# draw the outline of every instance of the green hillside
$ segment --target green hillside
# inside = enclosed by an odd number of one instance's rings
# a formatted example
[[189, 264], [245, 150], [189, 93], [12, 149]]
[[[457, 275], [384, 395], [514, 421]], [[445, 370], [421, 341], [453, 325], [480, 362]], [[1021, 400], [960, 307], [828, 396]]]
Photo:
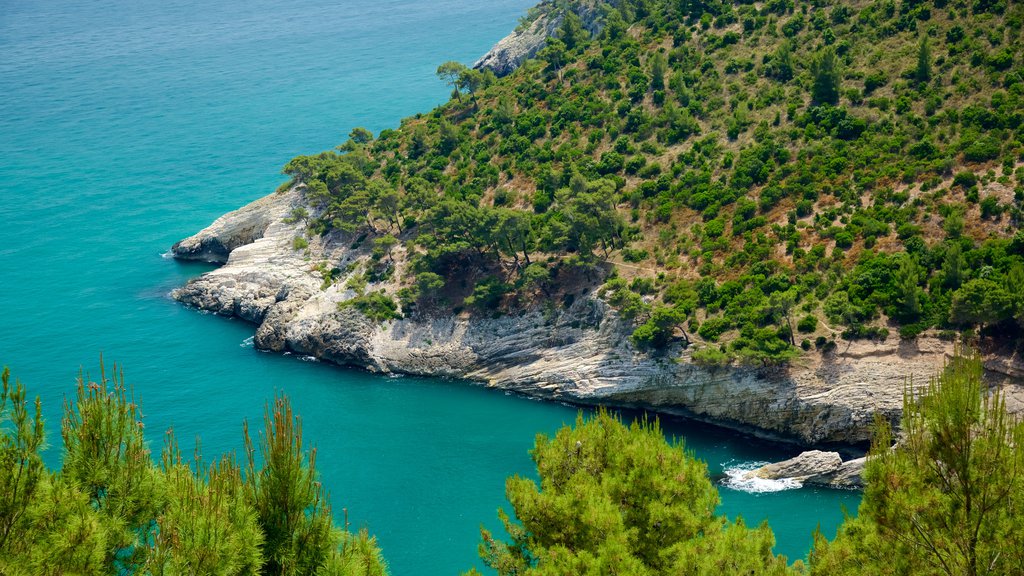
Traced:
[[[291, 160], [284, 172], [307, 186], [313, 210], [294, 214], [309, 221], [309, 234], [334, 234], [356, 246], [375, 247], [352, 304], [377, 319], [442, 311], [493, 314], [566, 303], [601, 283], [603, 296], [635, 325], [634, 343], [653, 352], [677, 340], [694, 346], [696, 362], [783, 362], [807, 350], [832, 348], [835, 338], [913, 338], [924, 331], [1018, 340], [1024, 320], [1024, 234], [1018, 233], [1024, 190], [1024, 65], [1021, 40], [1024, 6], [1015, 2], [822, 1], [813, 3], [624, 0], [602, 5], [602, 32], [593, 38], [563, 1], [546, 6], [549, 13], [567, 13], [558, 34], [537, 57], [504, 79], [447, 62], [437, 72], [454, 87], [451, 102], [376, 136], [358, 128], [338, 150]], [[386, 279], [402, 283], [398, 301], [365, 288]], [[394, 247], [401, 242], [407, 265], [396, 267]], [[317, 265], [330, 283], [333, 262]]]

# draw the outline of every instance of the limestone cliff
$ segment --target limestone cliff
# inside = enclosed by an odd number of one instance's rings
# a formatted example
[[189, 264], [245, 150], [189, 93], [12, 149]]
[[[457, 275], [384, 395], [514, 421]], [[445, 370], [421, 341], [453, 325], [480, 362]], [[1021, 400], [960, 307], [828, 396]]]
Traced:
[[[309, 247], [295, 248], [294, 238], [304, 234], [303, 222], [288, 223], [287, 217], [293, 207], [304, 203], [300, 187], [263, 198], [219, 219], [208, 228], [173, 246], [177, 258], [227, 262], [223, 267], [198, 277], [172, 294], [185, 304], [257, 324], [255, 344], [261, 349], [310, 355], [339, 364], [362, 367], [372, 371], [461, 378], [538, 397], [648, 408], [682, 415], [772, 438], [791, 440], [806, 445], [863, 443], [868, 439], [870, 424], [876, 411], [893, 418], [899, 413], [905, 383], [924, 384], [953, 350], [947, 342], [924, 337], [912, 342], [850, 343], [827, 355], [807, 354], [789, 367], [768, 369], [749, 367], [705, 368], [692, 363], [686, 350], [673, 349], [658, 357], [640, 353], [628, 341], [629, 330], [613, 310], [593, 294], [585, 294], [567, 308], [493, 318], [467, 315], [407, 318], [376, 325], [351, 308], [339, 309], [338, 304], [356, 295], [345, 287], [346, 274], [356, 274], [369, 258], [368, 248], [352, 248], [352, 240], [333, 236], [309, 239]], [[324, 267], [345, 271], [331, 282], [324, 282]], [[1023, 395], [1019, 386], [1009, 385], [1012, 406]], [[367, 287], [394, 293], [399, 287], [386, 283]], [[990, 360], [990, 368], [1015, 364]]]
[[[492, 70], [497, 76], [504, 76], [512, 72], [530, 58], [534, 57], [546, 44], [548, 38], [555, 34], [563, 22], [564, 12], [551, 1], [540, 3], [535, 9], [536, 15], [533, 19], [501, 40], [472, 66], [477, 69], [486, 68]], [[597, 2], [578, 2], [572, 4], [572, 10], [580, 17], [583, 27], [593, 34], [599, 33], [602, 28], [600, 10]], [[616, 2], [605, 2], [612, 5]]]

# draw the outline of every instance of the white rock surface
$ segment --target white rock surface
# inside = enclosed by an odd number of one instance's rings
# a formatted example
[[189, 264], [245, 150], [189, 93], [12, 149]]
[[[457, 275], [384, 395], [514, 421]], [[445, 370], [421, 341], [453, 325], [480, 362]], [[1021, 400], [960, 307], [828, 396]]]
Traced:
[[[540, 15], [524, 28], [513, 32], [501, 40], [472, 66], [477, 69], [486, 68], [492, 70], [497, 76], [504, 76], [512, 72], [546, 46], [547, 39], [556, 33], [563, 21], [564, 16], [555, 9], [552, 2], [542, 2], [536, 8], [541, 11]], [[600, 13], [594, 1], [574, 2], [573, 9], [581, 19], [584, 27], [592, 34], [597, 34], [601, 29]]]
[[847, 488], [859, 488], [863, 486], [862, 479], [863, 469], [866, 461], [865, 457], [843, 461], [839, 453], [813, 450], [804, 452], [793, 458], [781, 462], [769, 464], [748, 472], [744, 475], [746, 479], [757, 478], [772, 480], [790, 480], [800, 484], [808, 484]]

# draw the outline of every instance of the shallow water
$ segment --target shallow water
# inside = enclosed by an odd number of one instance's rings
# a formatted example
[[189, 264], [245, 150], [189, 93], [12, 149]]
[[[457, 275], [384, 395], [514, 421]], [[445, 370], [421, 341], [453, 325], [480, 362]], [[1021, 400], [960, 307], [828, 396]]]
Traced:
[[[339, 514], [344, 506], [354, 526], [367, 525], [379, 538], [394, 574], [451, 575], [474, 565], [480, 524], [496, 527], [505, 476], [532, 471], [527, 452], [537, 432], [549, 433], [574, 419], [577, 408], [526, 399], [463, 383], [432, 379], [388, 378], [253, 350], [251, 326], [182, 308], [167, 297], [169, 290], [210, 267], [162, 258], [171, 243], [200, 229], [221, 214], [267, 193], [283, 180], [278, 170], [290, 157], [333, 147], [357, 124], [378, 131], [444, 100], [449, 90], [432, 75], [438, 63], [451, 59], [470, 63], [513, 26], [533, 0], [478, 2], [393, 0], [330, 2], [323, 0], [226, 0], [214, 4], [188, 0], [0, 0], [0, 314], [0, 360], [43, 398], [51, 445], [59, 443], [60, 400], [72, 391], [78, 366], [95, 372], [99, 354], [123, 364], [146, 413], [147, 429], [155, 446], [171, 425], [185, 447], [200, 434], [207, 455], [241, 448], [241, 421], [260, 419], [265, 402], [279, 390], [288, 393], [303, 419], [307, 437], [319, 447], [318, 463]], [[804, 556], [815, 524], [831, 535], [841, 518], [840, 505], [856, 508], [856, 493], [806, 489], [755, 494], [722, 488], [723, 511], [756, 522], [768, 517], [778, 537], [777, 550], [792, 557]], [[669, 420], [666, 431], [681, 436], [716, 476], [729, 467], [790, 456], [793, 451], [702, 426]], [[56, 466], [60, 451], [50, 450], [48, 460]]]

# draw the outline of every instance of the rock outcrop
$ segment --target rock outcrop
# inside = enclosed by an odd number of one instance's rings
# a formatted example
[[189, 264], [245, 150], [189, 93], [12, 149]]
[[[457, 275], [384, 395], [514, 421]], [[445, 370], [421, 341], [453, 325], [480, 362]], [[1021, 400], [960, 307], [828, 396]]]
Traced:
[[776, 463], [766, 465], [749, 473], [751, 476], [768, 479], [779, 479], [790, 478], [804, 480], [810, 477], [823, 474], [828, 474], [838, 470], [842, 463], [842, 457], [836, 452], [828, 452], [817, 450], [813, 450], [802, 453], [791, 459]]
[[[472, 66], [477, 69], [488, 68], [500, 77], [510, 74], [527, 60], [534, 57], [546, 45], [548, 38], [554, 35], [564, 21], [564, 13], [551, 2], [543, 2], [535, 8], [539, 14], [527, 24], [513, 32], [501, 40]], [[597, 1], [574, 3], [572, 10], [580, 17], [584, 28], [594, 35], [601, 31], [601, 15]]]
[[226, 263], [231, 252], [238, 247], [250, 244], [262, 238], [269, 226], [282, 220], [296, 204], [298, 198], [294, 191], [288, 194], [279, 193], [258, 200], [240, 209], [223, 216], [199, 233], [176, 243], [172, 248], [173, 255], [182, 259], [202, 261], [221, 264]]
[[[295, 250], [294, 237], [304, 234], [303, 223], [285, 221], [294, 206], [303, 203], [301, 188], [271, 195], [218, 219], [209, 228], [173, 246], [176, 257], [227, 263], [191, 281], [172, 295], [185, 304], [257, 324], [255, 343], [260, 349], [295, 352], [373, 371], [462, 378], [534, 396], [591, 404], [603, 403], [646, 408], [690, 417], [775, 439], [790, 440], [806, 445], [866, 443], [875, 412], [894, 418], [899, 414], [906, 383], [925, 384], [952, 352], [952, 344], [933, 338], [904, 341], [843, 343], [835, 352], [825, 355], [809, 354], [785, 368], [728, 367], [710, 368], [689, 363], [689, 351], [676, 349], [660, 357], [640, 353], [628, 342], [629, 327], [595, 294], [580, 294], [568, 308], [489, 318], [463, 314], [433, 318], [408, 318], [377, 325], [350, 308], [340, 309], [338, 304], [356, 295], [344, 286], [348, 277], [359, 273], [370, 252], [334, 237], [310, 238], [308, 248]], [[394, 294], [398, 287], [384, 282], [367, 288]], [[324, 282], [324, 268], [338, 271], [332, 282]], [[1021, 386], [1009, 385], [1010, 397], [1021, 396]], [[400, 246], [395, 261], [402, 262]]]
[[866, 459], [864, 457], [843, 461], [840, 453], [811, 450], [785, 461], [769, 464], [746, 473], [744, 477], [777, 480], [791, 480], [798, 483], [843, 488], [859, 488], [863, 486], [862, 475]]

